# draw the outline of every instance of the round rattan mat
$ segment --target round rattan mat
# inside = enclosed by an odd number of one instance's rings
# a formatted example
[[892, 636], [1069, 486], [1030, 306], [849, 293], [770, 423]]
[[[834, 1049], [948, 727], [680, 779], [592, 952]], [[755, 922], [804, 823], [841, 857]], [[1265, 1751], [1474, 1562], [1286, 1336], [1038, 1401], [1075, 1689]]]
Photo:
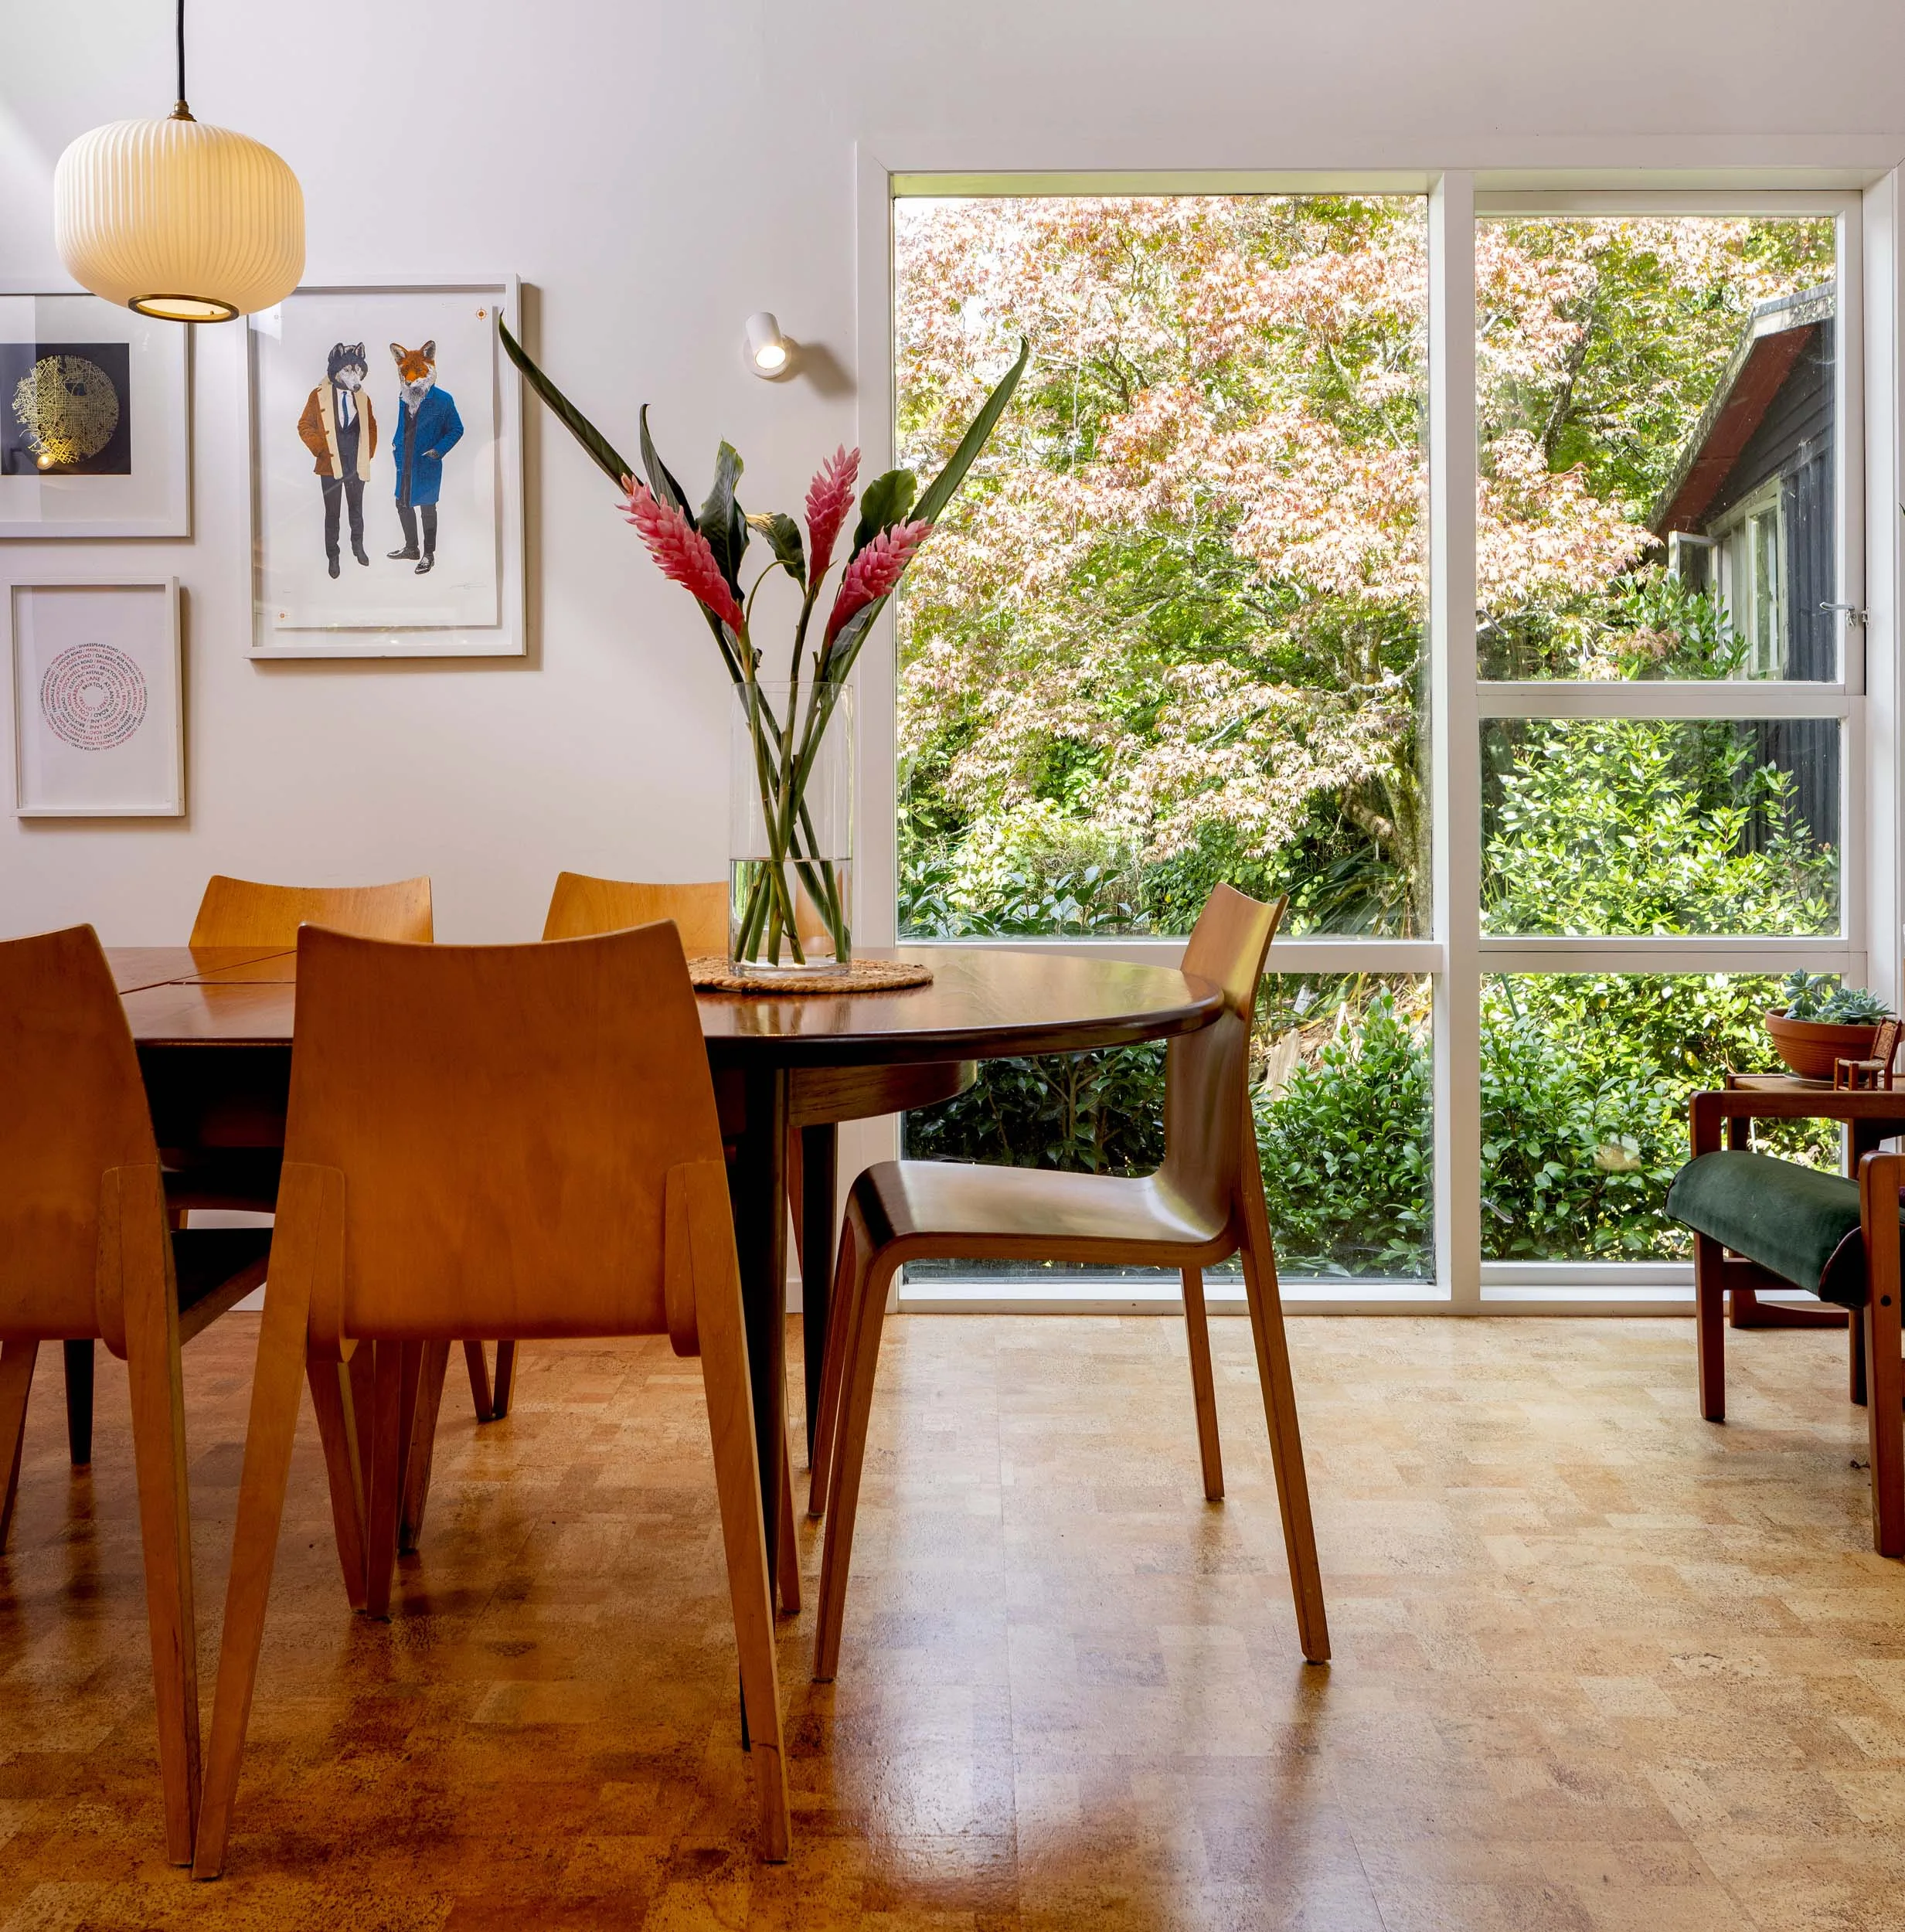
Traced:
[[808, 971], [784, 971], [768, 974], [736, 971], [730, 958], [717, 956], [692, 956], [686, 961], [692, 982], [699, 989], [765, 996], [886, 992], [930, 984], [934, 976], [930, 966], [910, 961], [852, 960], [843, 968], [828, 967]]

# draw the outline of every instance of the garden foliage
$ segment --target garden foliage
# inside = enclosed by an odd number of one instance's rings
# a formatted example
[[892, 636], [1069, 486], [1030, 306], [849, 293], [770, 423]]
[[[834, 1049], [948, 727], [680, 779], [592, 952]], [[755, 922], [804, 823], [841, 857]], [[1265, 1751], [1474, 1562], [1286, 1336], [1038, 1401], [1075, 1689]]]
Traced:
[[[1424, 770], [1426, 224], [1420, 198], [1254, 197], [902, 202], [899, 206], [899, 428], [907, 461], [930, 465], [1023, 334], [1034, 348], [1019, 393], [913, 573], [900, 611], [901, 925], [916, 934], [1182, 933], [1216, 880], [1291, 900], [1285, 930], [1410, 935], [1430, 930]], [[1671, 577], [1647, 518], [1755, 302], [1828, 278], [1833, 239], [1825, 220], [1490, 220], [1478, 229], [1479, 647], [1485, 675], [1523, 678], [1726, 677], [1740, 670], [1741, 642], [1717, 607]], [[1835, 866], [1794, 811], [1791, 781], [1736, 726], [1576, 720], [1492, 727], [1485, 744], [1484, 917], [1498, 933], [1819, 933], [1837, 927]], [[1769, 980], [1596, 975], [1491, 981], [1483, 990], [1483, 1223], [1488, 1254], [1630, 1257], [1676, 1251], [1658, 1202], [1685, 1145], [1684, 1094], [1726, 1065], [1767, 1063], [1758, 1015], [1777, 999]], [[1362, 976], [1278, 983], [1259, 1018], [1257, 1121], [1280, 1254], [1291, 1272], [1422, 1275], [1432, 1271], [1427, 988]], [[1128, 1172], [1155, 1162], [1162, 1052], [995, 1066], [969, 1094], [908, 1124], [913, 1152]]]

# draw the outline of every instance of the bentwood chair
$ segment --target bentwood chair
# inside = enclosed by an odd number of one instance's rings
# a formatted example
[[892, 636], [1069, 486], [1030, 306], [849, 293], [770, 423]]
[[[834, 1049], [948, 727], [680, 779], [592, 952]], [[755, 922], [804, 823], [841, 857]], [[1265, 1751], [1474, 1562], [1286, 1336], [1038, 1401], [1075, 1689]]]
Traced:
[[1183, 971], [1222, 987], [1225, 1009], [1214, 1024], [1169, 1044], [1165, 1107], [1165, 1158], [1158, 1172], [1143, 1179], [940, 1162], [887, 1162], [863, 1172], [852, 1190], [843, 1232], [813, 1475], [815, 1505], [825, 1488], [828, 1509], [814, 1675], [828, 1682], [836, 1672], [854, 1529], [889, 1284], [906, 1261], [928, 1258], [1036, 1260], [1122, 1266], [1172, 1267], [1180, 1270], [1205, 1495], [1216, 1501], [1224, 1491], [1202, 1270], [1240, 1253], [1303, 1654], [1314, 1663], [1329, 1658], [1326, 1616], [1248, 1087], [1249, 1040], [1258, 985], [1284, 901], [1267, 906], [1220, 885], [1203, 910], [1185, 951]]
[[92, 928], [83, 927], [0, 944], [0, 1546], [3, 1548], [19, 1480], [29, 1393], [39, 1342], [82, 1338], [90, 1371], [93, 1338], [127, 1362], [168, 1856], [189, 1862], [198, 1807], [199, 1761], [196, 1636], [179, 1349], [264, 1279], [270, 1230], [174, 1230], [134, 1043], [106, 961]]
[[[427, 876], [370, 886], [313, 886], [277, 885], [215, 875], [208, 881], [189, 941], [194, 947], [295, 947], [298, 927], [304, 923], [386, 940], [429, 943], [434, 939], [433, 891]], [[240, 1208], [270, 1212], [277, 1190], [277, 1155], [231, 1150], [181, 1151], [182, 1179], [189, 1184], [177, 1197], [186, 1206]], [[478, 1422], [498, 1419], [508, 1413], [512, 1388], [512, 1351], [500, 1345], [493, 1385], [482, 1341], [468, 1338], [462, 1345]]]
[[[816, 1437], [825, 1346], [829, 1329], [832, 1247], [836, 1205], [837, 1136], [839, 1123], [920, 1108], [945, 1100], [972, 1085], [976, 1070], [971, 1063], [794, 1070], [790, 1082], [788, 1132], [786, 1154], [787, 1192], [802, 1277], [803, 1337], [810, 1455]], [[543, 930], [545, 941], [616, 930], [662, 919], [673, 920], [689, 956], [724, 954], [728, 946], [729, 892], [721, 882], [679, 883], [627, 882], [563, 872], [556, 882]], [[779, 1566], [783, 1608], [791, 1614], [799, 1610], [799, 1565], [792, 1556], [794, 1529], [791, 1486], [780, 1529], [785, 1558]], [[738, 1102], [717, 1078], [716, 1094], [726, 1129]], [[817, 912], [803, 899], [801, 908], [816, 938], [822, 931]]]
[[[389, 944], [305, 927], [299, 938], [298, 1025], [275, 1244], [253, 1390], [195, 1873], [216, 1876], [225, 1856], [303, 1381], [310, 1382], [338, 1524], [363, 1523], [365, 1606], [388, 1615], [413, 1391], [424, 1355], [476, 1328], [505, 1338], [668, 1335], [679, 1355], [700, 1355], [765, 1857], [786, 1857], [789, 1825], [777, 1682], [739, 1275], [719, 1127], [694, 996], [674, 930], [655, 926], [549, 945], [456, 947]], [[360, 1428], [351, 1370], [369, 1353], [373, 1400]]]

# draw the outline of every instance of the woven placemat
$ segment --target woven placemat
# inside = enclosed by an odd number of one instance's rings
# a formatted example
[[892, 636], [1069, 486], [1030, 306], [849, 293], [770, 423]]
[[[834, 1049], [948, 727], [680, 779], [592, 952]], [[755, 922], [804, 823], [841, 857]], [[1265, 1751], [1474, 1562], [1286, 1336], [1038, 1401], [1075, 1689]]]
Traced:
[[844, 968], [828, 968], [764, 974], [737, 971], [730, 960], [723, 956], [691, 956], [686, 961], [692, 984], [699, 989], [770, 996], [792, 994], [852, 993], [890, 991], [930, 984], [934, 976], [930, 966], [910, 961], [852, 960]]

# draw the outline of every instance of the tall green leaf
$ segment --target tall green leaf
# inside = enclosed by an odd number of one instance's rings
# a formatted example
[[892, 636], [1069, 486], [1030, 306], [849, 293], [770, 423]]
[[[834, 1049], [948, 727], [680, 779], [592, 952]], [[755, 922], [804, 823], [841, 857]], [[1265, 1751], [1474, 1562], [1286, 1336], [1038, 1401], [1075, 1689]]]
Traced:
[[658, 455], [651, 437], [648, 424], [648, 406], [644, 403], [639, 413], [641, 454], [650, 492], [657, 501], [694, 520], [684, 490]]
[[740, 595], [740, 566], [748, 539], [747, 519], [734, 497], [735, 485], [744, 467], [741, 457], [725, 440], [719, 445], [713, 485], [696, 521], [731, 589]]
[[952, 497], [1009, 403], [1029, 359], [1029, 339], [1022, 337], [1019, 357], [979, 410], [949, 461], [920, 498], [913, 512], [915, 519], [934, 522]]
[[907, 469], [894, 469], [881, 474], [869, 485], [862, 497], [861, 512], [849, 554], [849, 561], [885, 529], [905, 519], [917, 490], [917, 478]]
[[794, 519], [783, 512], [750, 513], [746, 519], [749, 526], [766, 537], [778, 562], [804, 590], [806, 580], [805, 556], [801, 532]]
[[505, 351], [533, 389], [596, 463], [618, 486], [631, 472], [628, 463], [593, 425], [568, 400], [533, 361], [504, 324], [499, 313], [498, 327]]

